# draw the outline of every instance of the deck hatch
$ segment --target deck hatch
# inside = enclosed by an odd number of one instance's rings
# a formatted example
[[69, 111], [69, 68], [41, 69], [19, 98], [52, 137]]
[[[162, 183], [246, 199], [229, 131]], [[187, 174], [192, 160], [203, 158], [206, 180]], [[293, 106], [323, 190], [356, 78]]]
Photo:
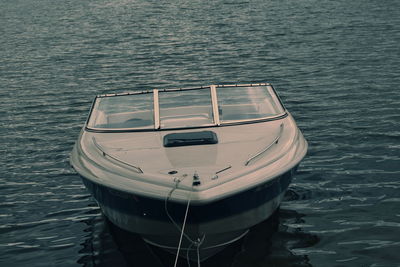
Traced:
[[217, 144], [218, 140], [217, 136], [214, 132], [210, 131], [200, 131], [198, 132], [175, 133], [168, 134], [164, 136], [163, 141], [164, 147], [172, 147], [187, 146], [198, 145], [213, 144]]

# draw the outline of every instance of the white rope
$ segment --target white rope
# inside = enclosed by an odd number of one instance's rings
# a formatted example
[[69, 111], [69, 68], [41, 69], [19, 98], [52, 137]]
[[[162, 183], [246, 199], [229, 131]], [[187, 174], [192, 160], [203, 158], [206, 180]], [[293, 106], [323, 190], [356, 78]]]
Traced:
[[188, 267], [191, 267], [190, 260], [189, 254], [192, 247], [194, 245], [196, 246], [197, 258], [197, 266], [200, 267], [200, 247], [204, 241], [205, 237], [205, 234], [203, 234], [203, 236], [201, 240], [199, 239], [196, 241], [190, 244], [190, 245], [187, 249], [186, 256]]
[[193, 191], [190, 191], [187, 202], [186, 209], [183, 222], [182, 227], [179, 226], [172, 217], [169, 213], [168, 208], [168, 202], [173, 192], [177, 189], [179, 184], [182, 181], [178, 179], [175, 180], [175, 185], [169, 193], [165, 199], [165, 210], [167, 215], [173, 224], [178, 230], [180, 233], [179, 243], [178, 246], [175, 260], [174, 267], [176, 267], [178, 261], [179, 255], [181, 248], [183, 237], [184, 236], [190, 243], [189, 247], [187, 249], [187, 254], [186, 252], [188, 266], [190, 267], [190, 261], [189, 257], [190, 249], [191, 251], [193, 245], [196, 246], [197, 258], [197, 263], [198, 267], [200, 267], [200, 247], [203, 243], [205, 238], [205, 233], [201, 239], [199, 238], [195, 241], [194, 241], [184, 232], [187, 220], [191, 198]]
[[191, 243], [187, 249], [186, 256], [187, 263], [188, 267], [191, 267], [189, 254], [191, 249], [194, 244], [195, 243]]
[[204, 241], [205, 239], [205, 234], [204, 234], [201, 240], [197, 245], [197, 259], [198, 267], [200, 267], [200, 247]]
[[[164, 206], [166, 213], [168, 217], [179, 232], [182, 232], [182, 230], [181, 228], [172, 217], [169, 212], [168, 209], [168, 202], [173, 192], [177, 189], [180, 182], [184, 180], [183, 178], [182, 180], [176, 179], [175, 184], [176, 182], [175, 186], [169, 193], [165, 199]], [[188, 241], [192, 243], [194, 242], [189, 236], [184, 233], [183, 234]]]
[[[238, 240], [245, 236], [249, 231], [250, 230], [247, 230], [240, 235], [226, 242], [211, 246], [206, 247], [202, 248], [206, 250], [208, 249], [219, 248], [217, 247], [225, 246], [237, 241]], [[171, 246], [167, 246], [156, 243], [144, 238], [144, 240], [148, 243], [152, 245], [166, 249], [172, 250], [176, 248], [176, 247]], [[190, 247], [191, 249], [191, 246]]]
[[179, 242], [177, 253], [176, 255], [174, 267], [178, 266], [177, 265], [180, 250], [185, 227], [188, 213], [189, 209], [189, 207], [191, 199], [191, 193], [192, 193], [191, 191], [187, 203], [186, 210], [182, 227]]

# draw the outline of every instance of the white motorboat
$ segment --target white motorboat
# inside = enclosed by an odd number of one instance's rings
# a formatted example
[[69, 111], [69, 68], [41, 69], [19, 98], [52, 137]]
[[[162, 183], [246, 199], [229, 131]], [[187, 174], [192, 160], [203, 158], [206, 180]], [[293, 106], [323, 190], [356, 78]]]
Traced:
[[291, 115], [284, 107], [271, 84], [260, 83], [256, 84], [215, 85], [182, 89], [157, 89], [139, 92], [100, 95], [95, 98], [87, 121], [72, 151], [70, 160], [73, 167], [82, 178], [85, 185], [99, 204], [105, 216], [113, 223], [121, 228], [141, 235], [146, 242], [194, 260], [204, 260], [246, 234], [249, 228], [268, 218], [278, 207], [300, 162], [306, 154], [307, 143]]

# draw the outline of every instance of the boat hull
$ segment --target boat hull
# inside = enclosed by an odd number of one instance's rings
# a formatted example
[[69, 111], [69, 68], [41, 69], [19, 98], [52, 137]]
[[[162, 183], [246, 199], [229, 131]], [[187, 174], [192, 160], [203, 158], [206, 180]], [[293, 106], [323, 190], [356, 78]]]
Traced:
[[[199, 257], [204, 260], [220, 251], [227, 245], [239, 239], [246, 234], [249, 228], [268, 218], [278, 207], [290, 183], [297, 166], [283, 174], [257, 186], [235, 194], [220, 200], [205, 204], [189, 205], [184, 233], [180, 250], [180, 255], [195, 260]], [[177, 252], [182, 227], [185, 217], [187, 203], [180, 203], [169, 200], [167, 196], [164, 200], [156, 199], [112, 189], [81, 176], [85, 185], [94, 197], [105, 215], [112, 223], [125, 230], [139, 234], [148, 243], [168, 250], [173, 253]]]

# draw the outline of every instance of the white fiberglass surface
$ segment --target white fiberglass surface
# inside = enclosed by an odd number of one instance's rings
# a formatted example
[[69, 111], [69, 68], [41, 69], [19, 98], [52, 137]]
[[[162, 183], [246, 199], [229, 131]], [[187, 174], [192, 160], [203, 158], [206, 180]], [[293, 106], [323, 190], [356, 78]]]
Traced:
[[159, 92], [160, 122], [161, 128], [179, 128], [199, 126], [213, 125], [214, 122], [210, 89], [209, 87], [204, 89], [191, 90], [163, 91]]
[[114, 128], [127, 128], [150, 129], [154, 129], [153, 100], [153, 94], [149, 93], [145, 93], [143, 94], [125, 95], [121, 96], [103, 97], [97, 98], [92, 110], [90, 118], [88, 123], [88, 127], [95, 128]]
[[240, 120], [248, 120], [276, 116], [284, 112], [283, 108], [275, 94], [270, 86], [255, 86], [251, 87], [223, 87], [217, 88], [220, 123]]

